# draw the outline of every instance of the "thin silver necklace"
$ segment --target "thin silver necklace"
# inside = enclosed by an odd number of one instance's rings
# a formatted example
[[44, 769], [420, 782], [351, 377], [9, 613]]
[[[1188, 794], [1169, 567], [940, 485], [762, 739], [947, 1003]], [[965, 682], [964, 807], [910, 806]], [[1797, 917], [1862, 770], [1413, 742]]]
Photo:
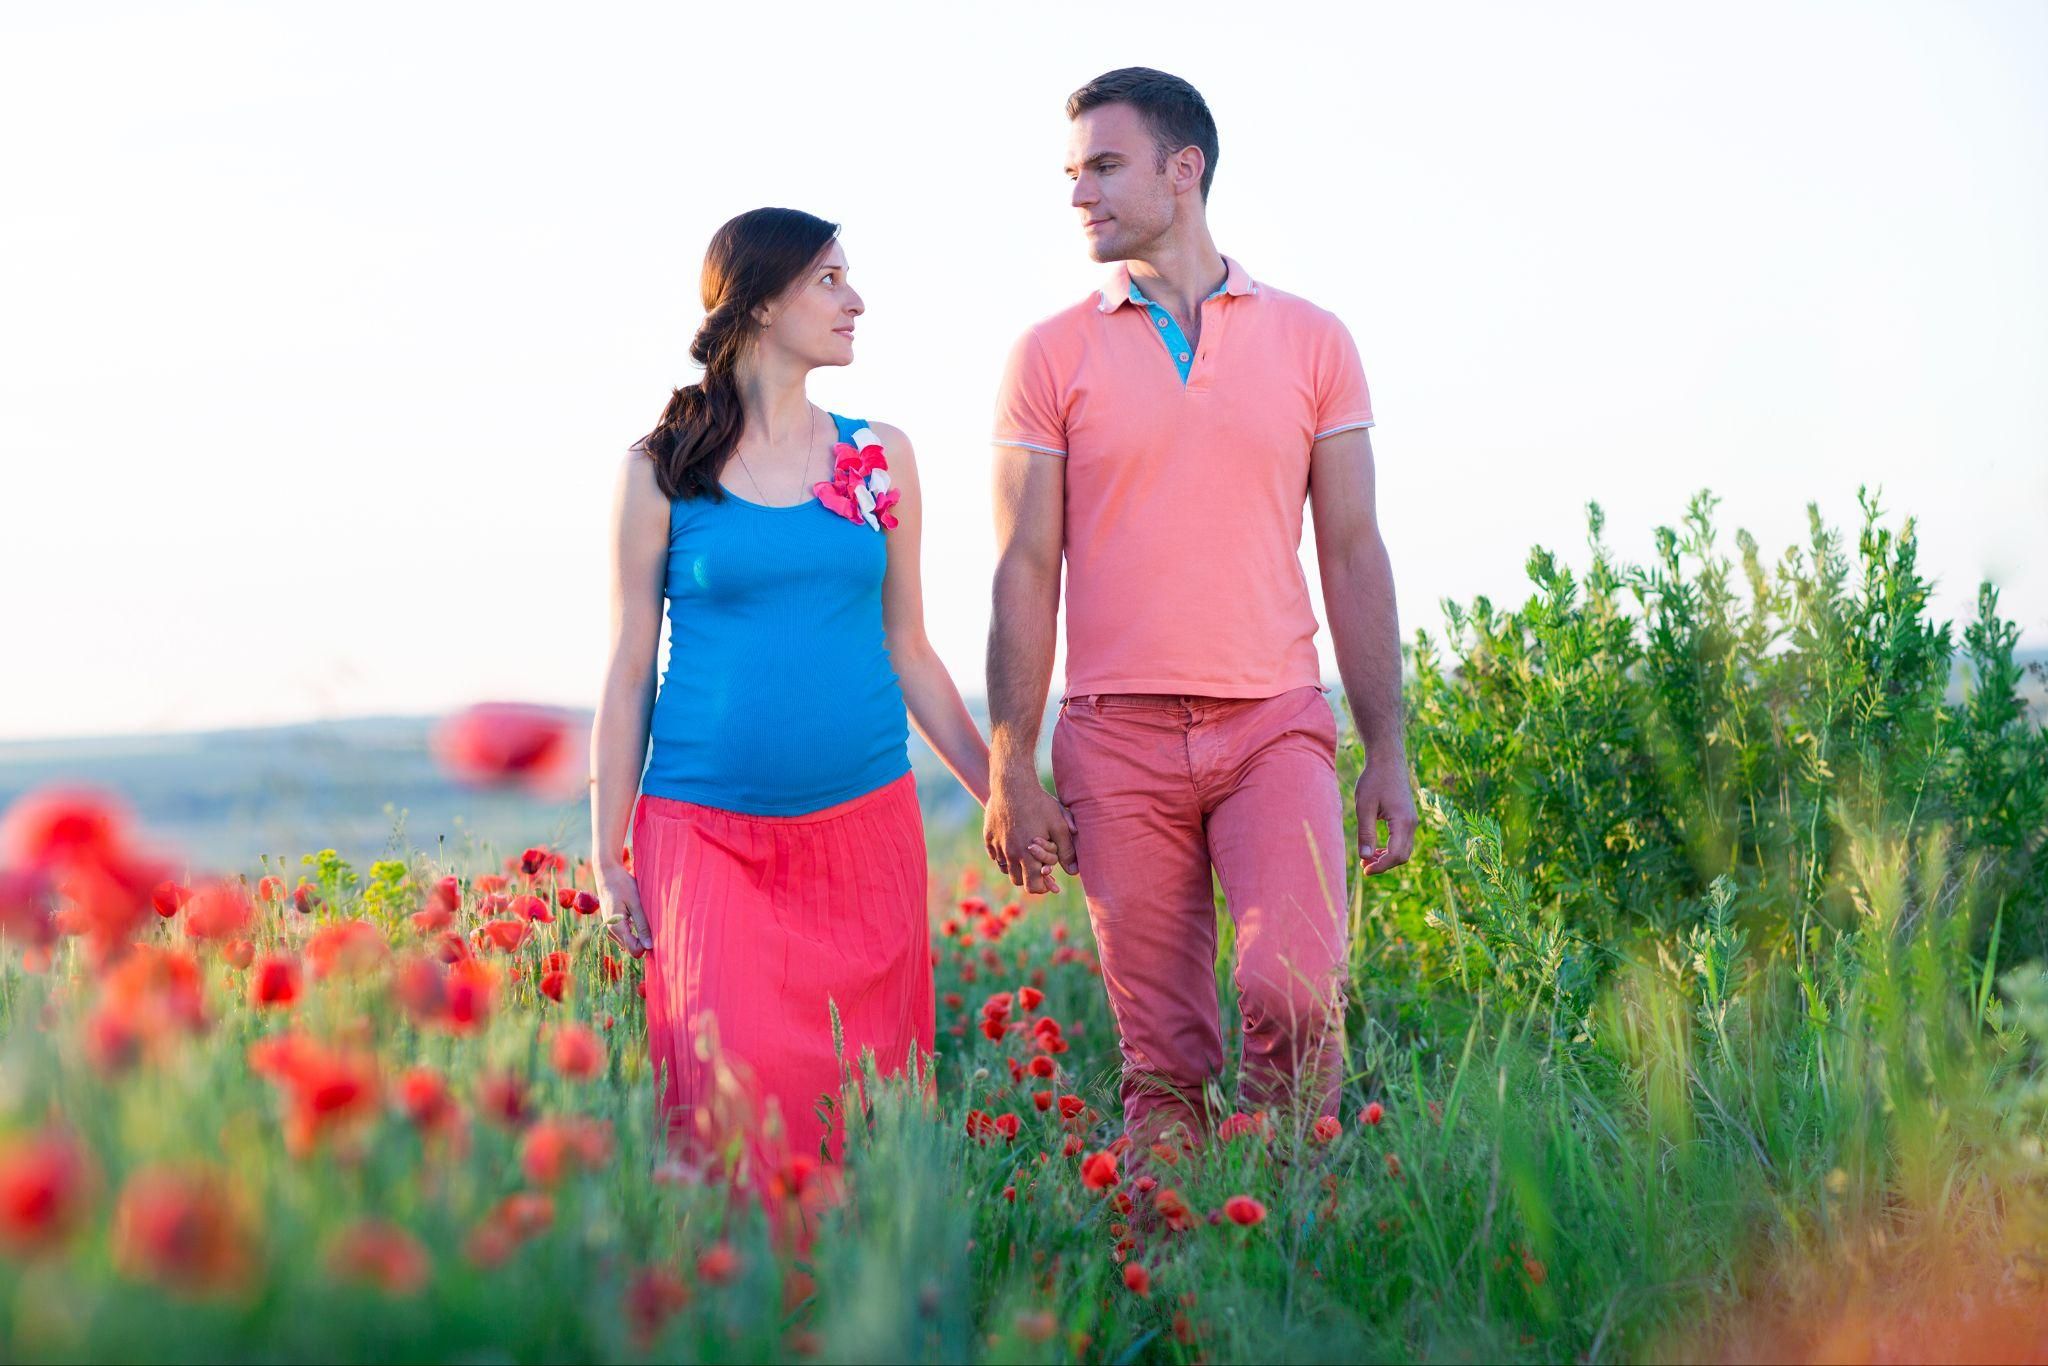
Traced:
[[[801, 487], [809, 487], [808, 475], [810, 463], [815, 449], [815, 443], [812, 437], [816, 426], [815, 417], [817, 413], [816, 404], [806, 404], [808, 409], [804, 461], [800, 471]], [[733, 451], [740, 459], [743, 469], [765, 506], [797, 506], [801, 504], [777, 504], [769, 501], [765, 489], [752, 471], [743, 451], [736, 444]]]

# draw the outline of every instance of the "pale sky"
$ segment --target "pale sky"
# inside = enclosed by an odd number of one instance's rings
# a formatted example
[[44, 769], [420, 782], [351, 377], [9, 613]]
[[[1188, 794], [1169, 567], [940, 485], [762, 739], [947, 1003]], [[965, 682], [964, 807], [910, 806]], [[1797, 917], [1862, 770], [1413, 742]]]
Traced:
[[814, 375], [813, 396], [836, 411], [902, 425], [916, 441], [927, 499], [927, 624], [964, 692], [979, 693], [991, 565], [987, 429], [999, 363], [1016, 332], [1096, 286], [1062, 172], [1065, 94], [1107, 68], [1144, 63], [1180, 73], [1204, 91], [1221, 128], [1211, 219], [1219, 245], [1261, 279], [1335, 310], [1355, 335], [1374, 397], [1380, 504], [1404, 634], [1440, 627], [1443, 597], [1520, 602], [1532, 544], [1584, 563], [1584, 501], [1604, 504], [1613, 548], [1638, 560], [1699, 487], [1721, 493], [1725, 546], [1746, 525], [1772, 555], [1802, 535], [1809, 498], [1853, 540], [1857, 483], [1882, 485], [1886, 507], [1916, 515], [1942, 614], [1967, 618], [1980, 576], [1994, 577], [2030, 645], [2048, 642], [2048, 5], [2014, 4], [1214, 5], [466, 5], [11, 6], [0, 15], [0, 557], [0, 739], [180, 729], [444, 708], [490, 697], [593, 705], [607, 649], [605, 537], [615, 463], [688, 371], [702, 248], [720, 221], [766, 203], [835, 219], [867, 307], [853, 367]]

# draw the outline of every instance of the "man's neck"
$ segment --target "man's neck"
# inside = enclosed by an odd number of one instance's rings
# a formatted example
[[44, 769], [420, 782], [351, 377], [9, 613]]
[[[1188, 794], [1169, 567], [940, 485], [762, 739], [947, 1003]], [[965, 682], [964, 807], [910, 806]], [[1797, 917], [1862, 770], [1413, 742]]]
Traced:
[[1131, 279], [1148, 299], [1167, 308], [1176, 318], [1185, 321], [1197, 317], [1202, 302], [1227, 280], [1227, 265], [1205, 227], [1187, 242], [1161, 243], [1139, 258], [1133, 258], [1127, 263]]

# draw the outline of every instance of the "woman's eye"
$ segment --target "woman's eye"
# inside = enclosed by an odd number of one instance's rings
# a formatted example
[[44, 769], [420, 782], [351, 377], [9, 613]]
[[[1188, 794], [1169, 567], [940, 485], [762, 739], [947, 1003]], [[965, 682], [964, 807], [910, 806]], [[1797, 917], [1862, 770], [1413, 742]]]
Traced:
[[836, 276], [828, 272], [823, 278], [823, 283], [832, 284], [836, 282]]

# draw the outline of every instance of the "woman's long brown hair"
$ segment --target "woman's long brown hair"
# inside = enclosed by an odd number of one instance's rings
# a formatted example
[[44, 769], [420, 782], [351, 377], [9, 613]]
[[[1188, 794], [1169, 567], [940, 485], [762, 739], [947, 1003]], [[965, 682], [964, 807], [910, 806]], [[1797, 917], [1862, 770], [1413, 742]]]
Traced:
[[720, 474], [742, 432], [744, 421], [737, 375], [738, 364], [760, 329], [753, 310], [779, 297], [808, 270], [838, 233], [838, 225], [798, 210], [769, 207], [744, 212], [719, 227], [707, 249], [702, 267], [701, 292], [706, 316], [691, 345], [691, 357], [704, 371], [701, 381], [674, 390], [655, 428], [638, 443], [655, 462], [658, 484], [670, 500], [703, 497], [722, 499]]

